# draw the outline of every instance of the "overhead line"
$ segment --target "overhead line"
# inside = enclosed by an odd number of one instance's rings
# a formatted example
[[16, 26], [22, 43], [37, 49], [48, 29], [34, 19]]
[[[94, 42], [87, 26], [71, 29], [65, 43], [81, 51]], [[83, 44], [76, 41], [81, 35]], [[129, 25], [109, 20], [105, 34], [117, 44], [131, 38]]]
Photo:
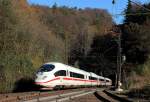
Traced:
[[150, 12], [150, 9], [147, 8], [131, 0], [131, 2], [135, 4], [140, 7], [141, 7], [146, 10]]
[[111, 16], [115, 16], [126, 15], [130, 15], [128, 16], [133, 15], [150, 15], [150, 12], [146, 12], [148, 13], [127, 13], [129, 14], [122, 13], [113, 15]]
[[[130, 15], [128, 16], [133, 15], [150, 15], [150, 9], [147, 8], [131, 0], [130, 0], [131, 2], [132, 3], [148, 11], [149, 12], [141, 13], [127, 13], [129, 14], [122, 13], [113, 15], [112, 13], [112, 16], [117, 16], [128, 15], [126, 16]], [[115, 0], [113, 0], [114, 2], [115, 4]]]

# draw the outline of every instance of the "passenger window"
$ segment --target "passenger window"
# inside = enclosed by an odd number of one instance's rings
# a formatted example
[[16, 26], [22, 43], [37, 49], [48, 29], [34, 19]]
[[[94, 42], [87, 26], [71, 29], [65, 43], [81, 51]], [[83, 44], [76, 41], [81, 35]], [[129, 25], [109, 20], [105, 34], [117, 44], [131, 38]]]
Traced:
[[84, 79], [84, 75], [82, 74], [71, 72], [70, 73], [70, 77], [72, 77]]
[[56, 76], [66, 76], [66, 71], [65, 70], [61, 70], [56, 72], [53, 74]]
[[97, 78], [89, 76], [89, 79], [92, 80], [97, 80]]
[[106, 82], [109, 82], [109, 80], [106, 80]]
[[99, 79], [100, 81], [104, 81], [104, 79]]

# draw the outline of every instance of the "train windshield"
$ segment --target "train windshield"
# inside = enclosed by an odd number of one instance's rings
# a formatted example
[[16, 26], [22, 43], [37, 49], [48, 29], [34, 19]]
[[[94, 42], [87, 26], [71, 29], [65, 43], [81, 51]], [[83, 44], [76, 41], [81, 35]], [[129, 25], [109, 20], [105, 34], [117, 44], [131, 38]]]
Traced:
[[54, 65], [50, 64], [46, 64], [42, 66], [41, 66], [39, 71], [37, 72], [47, 72], [51, 71], [56, 67]]

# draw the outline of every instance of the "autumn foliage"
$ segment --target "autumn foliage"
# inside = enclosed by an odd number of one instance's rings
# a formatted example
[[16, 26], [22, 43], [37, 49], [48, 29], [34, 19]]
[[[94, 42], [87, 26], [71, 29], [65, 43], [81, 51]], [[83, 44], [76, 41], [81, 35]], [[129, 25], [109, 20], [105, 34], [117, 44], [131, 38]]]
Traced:
[[106, 32], [111, 29], [112, 25], [112, 19], [110, 15], [107, 11], [100, 9], [92, 9], [88, 8], [84, 9], [73, 8], [63, 7], [59, 7], [55, 4], [52, 8], [49, 7], [36, 5], [29, 5], [26, 0], [0, 0], [0, 63], [0, 82], [1, 80], [0, 89], [1, 92], [12, 91], [16, 82], [22, 78], [26, 78], [30, 77], [33, 78], [35, 71], [39, 66], [45, 62], [54, 61], [60, 62], [68, 64], [68, 63], [74, 65], [79, 56], [86, 55], [91, 48], [92, 41], [95, 36], [100, 36], [108, 33]]

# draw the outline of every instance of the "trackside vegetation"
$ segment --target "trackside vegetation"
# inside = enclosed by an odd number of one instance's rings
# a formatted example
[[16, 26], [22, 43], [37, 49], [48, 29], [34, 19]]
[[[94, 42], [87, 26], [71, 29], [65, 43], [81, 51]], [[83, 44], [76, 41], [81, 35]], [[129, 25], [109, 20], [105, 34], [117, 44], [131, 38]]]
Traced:
[[[150, 8], [150, 3], [143, 4], [137, 3], [139, 4], [134, 4], [130, 1], [132, 0], [128, 0], [128, 4], [126, 9], [125, 12], [125, 19], [123, 25], [121, 25], [122, 33], [123, 33], [122, 37], [123, 39], [122, 43], [123, 47], [123, 51], [127, 58], [126, 64], [124, 67], [124, 68], [128, 74], [125, 75], [129, 76], [127, 78], [127, 84], [126, 88], [129, 89], [133, 89], [138, 91], [136, 91], [140, 96], [140, 92], [142, 92], [142, 88], [143, 88], [143, 94], [145, 90], [145, 85], [147, 88], [147, 86], [149, 87], [150, 82], [149, 78], [150, 74], [150, 36], [150, 16], [148, 8], [149, 10]], [[141, 91], [139, 91], [137, 90], [141, 90]], [[130, 68], [129, 66], [130, 64]], [[147, 89], [149, 89], [148, 87]]]

